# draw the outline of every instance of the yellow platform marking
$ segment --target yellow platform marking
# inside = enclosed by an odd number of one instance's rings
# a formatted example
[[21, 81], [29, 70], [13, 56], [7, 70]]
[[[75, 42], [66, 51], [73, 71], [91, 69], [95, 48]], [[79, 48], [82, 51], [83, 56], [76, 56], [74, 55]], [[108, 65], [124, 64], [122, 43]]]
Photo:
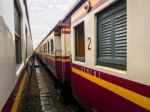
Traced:
[[84, 72], [73, 67], [72, 66], [72, 71], [82, 77], [102, 87], [122, 97], [144, 108], [145, 109], [149, 110], [150, 112], [150, 98], [147, 97], [139, 94], [127, 89], [114, 84], [109, 82], [102, 79], [100, 79], [96, 77]]
[[26, 71], [22, 79], [20, 86], [18, 90], [17, 95], [14, 102], [12, 107], [11, 112], [17, 112], [17, 110], [19, 105], [20, 99], [21, 101], [22, 92], [24, 88], [26, 76], [27, 76], [27, 72]]

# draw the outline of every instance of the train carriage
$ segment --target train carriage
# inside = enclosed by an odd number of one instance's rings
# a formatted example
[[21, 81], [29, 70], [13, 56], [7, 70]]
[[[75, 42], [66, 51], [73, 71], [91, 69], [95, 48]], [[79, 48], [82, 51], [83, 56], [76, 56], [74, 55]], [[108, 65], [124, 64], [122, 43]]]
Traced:
[[[1, 0], [0, 3], [0, 96], [0, 111], [4, 112], [15, 111], [16, 111], [17, 103], [14, 107], [14, 101], [15, 101], [20, 99], [17, 94], [18, 93], [18, 89], [21, 83], [20, 82], [25, 79], [27, 71], [25, 69], [28, 62], [31, 56], [33, 51], [32, 42], [32, 38], [31, 33], [27, 7], [26, 0]], [[21, 89], [20, 92], [22, 91]]]
[[[50, 66], [56, 66], [51, 71], [55, 70], [55, 76], [61, 78], [57, 78], [61, 83], [66, 82], [70, 79], [72, 91], [74, 96], [83, 107], [90, 111], [97, 112], [118, 112], [122, 111], [131, 112], [150, 112], [150, 68], [149, 64], [150, 60], [149, 57], [150, 53], [149, 49], [150, 49], [149, 39], [150, 34], [149, 30], [150, 28], [149, 21], [150, 17], [149, 8], [150, 0], [141, 1], [143, 0], [79, 0], [69, 12], [70, 19], [67, 20], [70, 21], [69, 26], [63, 21], [59, 22], [52, 31], [53, 31], [53, 34], [58, 33], [60, 37], [46, 37], [37, 49], [37, 53], [41, 59], [45, 61]], [[38, 52], [45, 49], [46, 49], [45, 45], [49, 47], [48, 49], [55, 49], [54, 52], [53, 63], [49, 62], [48, 58], [41, 58], [47, 55]], [[44, 44], [49, 42], [49, 45]], [[53, 44], [52, 39], [54, 39], [54, 43]], [[67, 62], [69, 62], [67, 66]]]
[[70, 65], [71, 60], [70, 57], [70, 25], [68, 24], [59, 23], [59, 24], [55, 26], [55, 27], [48, 35], [41, 45], [40, 50], [42, 52], [38, 53], [38, 55], [40, 58], [47, 66], [54, 75], [59, 82], [64, 83], [70, 81], [71, 68]]
[[64, 85], [68, 86], [69, 85], [70, 87], [71, 75], [71, 15], [75, 12], [78, 7], [84, 3], [84, 0], [80, 1], [77, 1], [73, 8], [70, 9], [70, 10], [55, 26], [45, 38], [39, 45], [36, 50], [38, 56], [46, 65], [54, 75], [56, 77], [57, 81], [59, 84], [59, 86], [64, 86]]
[[150, 34], [149, 30], [150, 28], [148, 23], [150, 18], [149, 7], [150, 1], [148, 0], [144, 1], [140, 0], [88, 0], [72, 15], [71, 20], [71, 27], [72, 35], [71, 39], [72, 51], [72, 70], [71, 81], [73, 92], [75, 96], [81, 104], [86, 108], [95, 112], [118, 112], [122, 111], [131, 112], [146, 112], [150, 111], [150, 68], [149, 64], [150, 60], [149, 57], [150, 53], [148, 49], [150, 49], [149, 38]]

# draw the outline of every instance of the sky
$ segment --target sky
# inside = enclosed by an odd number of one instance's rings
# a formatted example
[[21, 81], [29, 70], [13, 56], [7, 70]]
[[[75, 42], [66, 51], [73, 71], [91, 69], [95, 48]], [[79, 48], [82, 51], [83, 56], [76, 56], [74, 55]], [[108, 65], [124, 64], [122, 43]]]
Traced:
[[61, 19], [62, 19], [69, 10], [75, 3], [78, 0], [27, 0], [29, 15], [31, 29], [33, 41], [33, 43], [34, 49], [41, 42], [56, 24]]

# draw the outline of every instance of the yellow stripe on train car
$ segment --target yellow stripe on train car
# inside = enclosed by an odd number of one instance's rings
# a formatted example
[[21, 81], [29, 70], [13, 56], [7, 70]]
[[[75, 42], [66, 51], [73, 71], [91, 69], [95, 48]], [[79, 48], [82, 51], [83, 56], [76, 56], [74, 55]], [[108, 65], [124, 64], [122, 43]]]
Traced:
[[71, 59], [62, 59], [62, 62], [71, 62]]
[[102, 79], [100, 79], [96, 77], [84, 72], [73, 67], [72, 66], [72, 71], [82, 77], [102, 87], [122, 97], [128, 100], [133, 103], [137, 104], [139, 106], [143, 107], [145, 109], [150, 111], [150, 98], [147, 97], [139, 94], [127, 89], [114, 84], [109, 82]]

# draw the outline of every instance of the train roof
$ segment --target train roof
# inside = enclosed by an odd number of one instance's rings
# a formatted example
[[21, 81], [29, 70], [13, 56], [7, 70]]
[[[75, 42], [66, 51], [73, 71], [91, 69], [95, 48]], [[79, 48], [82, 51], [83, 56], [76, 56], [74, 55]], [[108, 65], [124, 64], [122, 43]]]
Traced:
[[70, 9], [66, 14], [61, 20], [63, 22], [75, 12], [78, 8], [79, 7], [87, 0], [77, 0], [73, 6], [73, 7], [70, 8]]

